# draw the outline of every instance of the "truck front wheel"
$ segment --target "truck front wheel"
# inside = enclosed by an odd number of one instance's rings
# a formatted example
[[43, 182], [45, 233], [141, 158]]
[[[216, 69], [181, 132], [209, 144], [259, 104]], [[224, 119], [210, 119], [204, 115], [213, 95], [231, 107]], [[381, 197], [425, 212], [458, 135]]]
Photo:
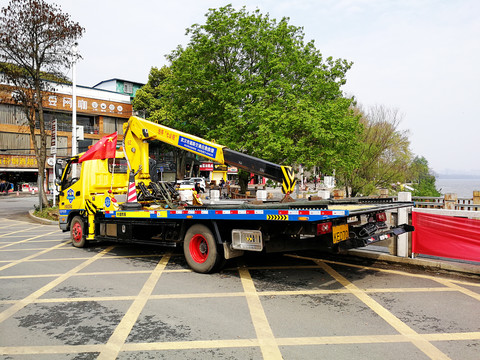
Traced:
[[85, 223], [84, 219], [80, 216], [75, 216], [72, 221], [70, 226], [71, 234], [72, 244], [74, 247], [78, 247], [80, 248], [85, 247], [86, 243], [86, 235], [84, 230], [85, 228]]
[[187, 232], [184, 239], [184, 253], [187, 263], [195, 272], [204, 273], [209, 273], [215, 271], [216, 269], [222, 261], [222, 254], [220, 254], [212, 232], [206, 225], [197, 224], [190, 227]]

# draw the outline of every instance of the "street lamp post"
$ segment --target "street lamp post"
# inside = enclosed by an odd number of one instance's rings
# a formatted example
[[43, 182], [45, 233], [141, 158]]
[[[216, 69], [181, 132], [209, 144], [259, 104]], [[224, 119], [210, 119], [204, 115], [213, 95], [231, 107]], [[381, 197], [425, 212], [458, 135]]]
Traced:
[[77, 103], [76, 98], [76, 71], [77, 51], [77, 47], [78, 43], [75, 43], [72, 48], [73, 55], [74, 55], [72, 66], [72, 156], [75, 156], [77, 153], [77, 139], [76, 128], [77, 124], [76, 103]]

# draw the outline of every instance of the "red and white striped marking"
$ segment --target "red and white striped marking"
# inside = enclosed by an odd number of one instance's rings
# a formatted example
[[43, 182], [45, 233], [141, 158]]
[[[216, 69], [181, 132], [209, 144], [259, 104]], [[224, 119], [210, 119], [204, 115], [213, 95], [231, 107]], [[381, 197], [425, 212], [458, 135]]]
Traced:
[[136, 190], [135, 183], [130, 181], [128, 189], [127, 202], [136, 202], [137, 200]]

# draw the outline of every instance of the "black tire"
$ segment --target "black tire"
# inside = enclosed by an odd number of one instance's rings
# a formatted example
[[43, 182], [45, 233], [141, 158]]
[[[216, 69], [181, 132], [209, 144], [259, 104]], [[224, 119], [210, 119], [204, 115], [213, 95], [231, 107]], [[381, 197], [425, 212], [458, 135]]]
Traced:
[[70, 234], [71, 232], [72, 245], [75, 247], [82, 248], [86, 246], [85, 222], [81, 216], [75, 216], [72, 220], [71, 224], [70, 225]]
[[187, 262], [191, 269], [199, 273], [211, 273], [218, 269], [219, 265], [223, 263], [223, 253], [219, 251], [219, 246], [217, 246], [214, 236], [210, 229], [207, 226], [199, 224], [195, 224], [188, 229], [184, 239], [184, 254]]

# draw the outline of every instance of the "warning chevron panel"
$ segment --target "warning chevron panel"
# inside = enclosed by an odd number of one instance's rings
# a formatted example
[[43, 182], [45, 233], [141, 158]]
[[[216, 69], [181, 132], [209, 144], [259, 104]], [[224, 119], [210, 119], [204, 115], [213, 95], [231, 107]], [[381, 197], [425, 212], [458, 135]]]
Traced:
[[267, 215], [267, 220], [279, 220], [288, 221], [288, 215]]

